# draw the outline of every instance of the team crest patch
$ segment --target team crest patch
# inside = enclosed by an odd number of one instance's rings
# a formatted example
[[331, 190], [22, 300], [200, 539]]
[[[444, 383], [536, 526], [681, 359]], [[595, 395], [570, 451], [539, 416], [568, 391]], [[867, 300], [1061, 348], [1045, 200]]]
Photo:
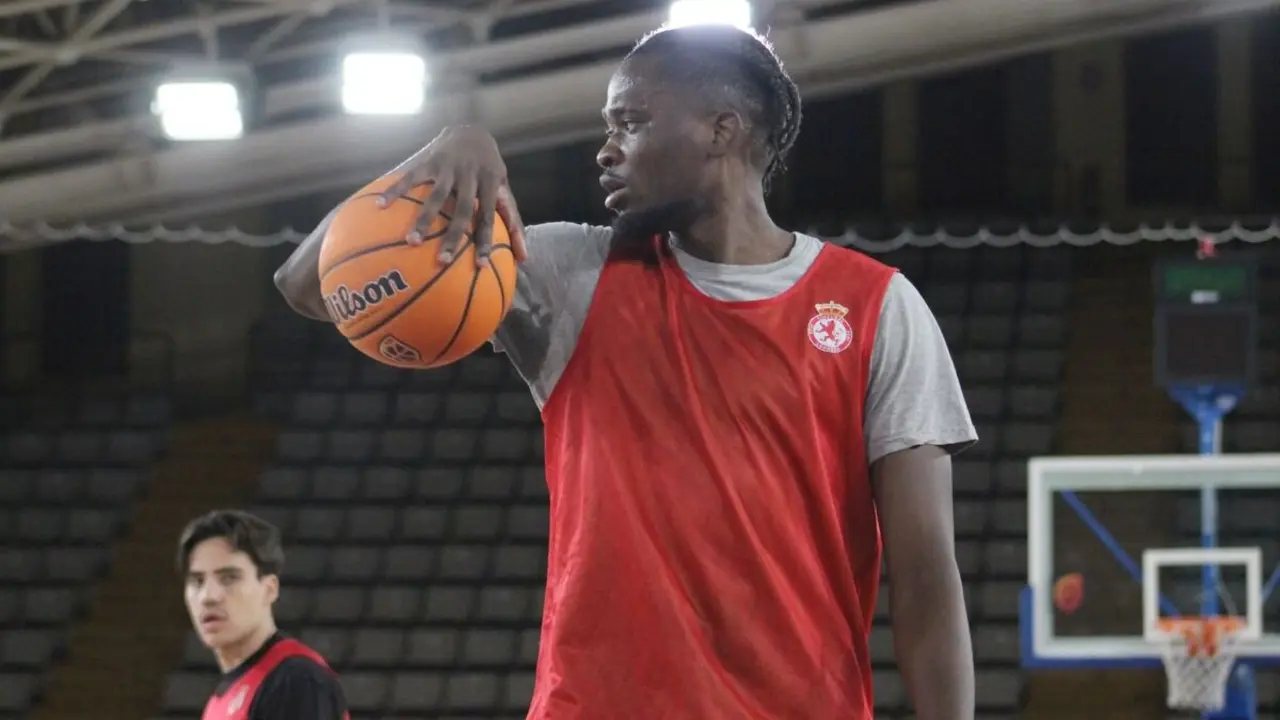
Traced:
[[849, 309], [832, 301], [815, 305], [816, 313], [808, 323], [807, 332], [810, 341], [818, 350], [833, 354], [843, 352], [851, 345], [853, 338], [853, 329], [845, 318]]

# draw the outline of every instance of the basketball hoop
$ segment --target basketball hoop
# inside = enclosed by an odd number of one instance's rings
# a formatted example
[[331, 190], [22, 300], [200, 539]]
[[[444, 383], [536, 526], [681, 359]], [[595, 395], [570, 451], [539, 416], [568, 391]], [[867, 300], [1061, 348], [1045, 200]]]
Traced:
[[1247, 626], [1245, 618], [1234, 616], [1216, 616], [1212, 617], [1185, 617], [1159, 619], [1156, 627], [1168, 680], [1168, 707], [1206, 711], [1221, 710], [1225, 704], [1225, 691], [1236, 657], [1237, 642]]

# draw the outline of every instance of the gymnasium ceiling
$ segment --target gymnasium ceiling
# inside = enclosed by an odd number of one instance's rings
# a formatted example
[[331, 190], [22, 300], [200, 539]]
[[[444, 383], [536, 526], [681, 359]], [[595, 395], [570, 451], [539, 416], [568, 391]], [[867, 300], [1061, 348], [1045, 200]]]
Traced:
[[[610, 68], [638, 36], [663, 22], [666, 2], [643, 0], [0, 0], [0, 222], [101, 220], [168, 221], [197, 217], [353, 185], [400, 160], [447, 122], [472, 121], [489, 126], [509, 147], [534, 149], [598, 134], [598, 109]], [[1089, 39], [1199, 22], [1279, 4], [1278, 0], [776, 0], [756, 3], [756, 12], [807, 96], [831, 94], [897, 77], [937, 72]], [[431, 49], [432, 101], [422, 117], [358, 118], [342, 115], [337, 103], [336, 66], [339, 41], [350, 32], [376, 27], [381, 5], [394, 29], [420, 32]], [[257, 80], [256, 119], [248, 136], [231, 142], [172, 145], [160, 138], [147, 108], [157, 77], [175, 63], [212, 59], [250, 65]]]

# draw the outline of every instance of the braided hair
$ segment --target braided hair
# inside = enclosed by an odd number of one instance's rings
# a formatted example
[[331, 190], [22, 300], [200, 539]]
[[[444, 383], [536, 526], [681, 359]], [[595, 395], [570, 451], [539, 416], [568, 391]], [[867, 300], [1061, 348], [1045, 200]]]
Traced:
[[747, 120], [763, 153], [764, 183], [767, 191], [771, 179], [784, 169], [786, 155], [795, 143], [801, 127], [802, 107], [798, 86], [786, 72], [768, 39], [751, 30], [743, 30], [727, 25], [695, 25], [656, 30], [643, 37], [623, 62], [641, 58], [654, 60], [664, 79], [684, 84], [709, 95], [723, 94]]

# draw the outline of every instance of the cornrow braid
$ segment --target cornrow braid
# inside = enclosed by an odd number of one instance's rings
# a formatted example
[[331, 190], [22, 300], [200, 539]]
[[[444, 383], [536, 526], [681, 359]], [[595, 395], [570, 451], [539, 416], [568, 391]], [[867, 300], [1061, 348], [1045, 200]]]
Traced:
[[785, 157], [798, 139], [802, 117], [802, 103], [798, 87], [786, 71], [769, 41], [756, 32], [723, 25], [701, 25], [659, 29], [643, 37], [628, 56], [627, 60], [643, 57], [659, 59], [664, 73], [674, 80], [694, 85], [700, 89], [724, 88], [732, 92], [758, 133], [765, 152], [764, 182], [767, 190], [771, 179], [785, 169]]

